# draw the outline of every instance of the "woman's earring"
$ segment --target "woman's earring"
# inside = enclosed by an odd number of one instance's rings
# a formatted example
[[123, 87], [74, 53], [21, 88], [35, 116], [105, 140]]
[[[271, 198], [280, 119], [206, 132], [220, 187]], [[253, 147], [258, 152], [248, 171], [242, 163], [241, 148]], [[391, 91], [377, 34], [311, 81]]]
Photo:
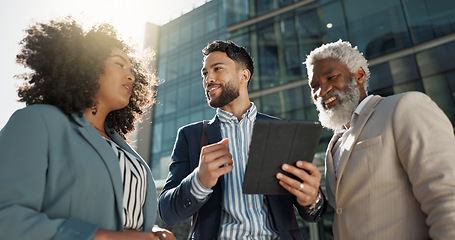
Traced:
[[91, 108], [92, 112], [92, 115], [96, 115], [97, 113], [97, 107], [96, 106], [92, 106]]

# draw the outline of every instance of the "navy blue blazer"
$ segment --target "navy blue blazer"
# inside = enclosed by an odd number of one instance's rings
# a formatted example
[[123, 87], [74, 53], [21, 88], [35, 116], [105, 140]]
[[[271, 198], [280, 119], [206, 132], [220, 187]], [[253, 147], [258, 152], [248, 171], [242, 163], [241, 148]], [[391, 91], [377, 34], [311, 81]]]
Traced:
[[[169, 174], [158, 201], [159, 213], [163, 221], [168, 225], [174, 225], [190, 217], [199, 210], [199, 214], [194, 233], [194, 239], [216, 239], [219, 235], [221, 215], [221, 205], [223, 197], [224, 177], [220, 177], [216, 185], [212, 188], [213, 192], [205, 202], [198, 202], [190, 192], [192, 175], [195, 174], [195, 169], [199, 163], [202, 122], [198, 122], [180, 128], [171, 157], [171, 163], [169, 169]], [[313, 222], [319, 220], [325, 211], [326, 207], [325, 200], [323, 207], [316, 213], [312, 215], [303, 207], [298, 204], [295, 197], [290, 195], [265, 195], [264, 200], [268, 207], [272, 216], [273, 221], [272, 223], [277, 230], [282, 240], [295, 239], [303, 239], [295, 216], [294, 205], [303, 219]], [[221, 133], [219, 119], [215, 116], [207, 125], [205, 130], [209, 144], [215, 143], [221, 141]], [[257, 117], [258, 120], [268, 120], [277, 119], [258, 112]]]
[[[119, 231], [123, 231], [123, 186], [118, 158], [110, 146], [90, 124], [83, 114], [65, 115], [58, 107], [42, 104], [36, 104], [17, 111], [13, 115], [0, 133], [0, 239], [56, 239], [60, 240], [79, 239], [84, 240], [92, 239], [99, 228]], [[117, 144], [137, 157], [147, 169], [147, 186], [146, 201], [144, 205], [144, 231], [151, 231], [155, 223], [157, 204], [155, 184], [150, 170], [147, 165], [133, 149], [114, 130], [106, 128], [108, 134]]]

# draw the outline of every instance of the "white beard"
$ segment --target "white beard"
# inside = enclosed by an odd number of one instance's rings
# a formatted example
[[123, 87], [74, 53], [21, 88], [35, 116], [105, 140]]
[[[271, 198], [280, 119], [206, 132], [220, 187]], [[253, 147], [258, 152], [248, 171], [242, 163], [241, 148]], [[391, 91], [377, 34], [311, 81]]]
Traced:
[[325, 98], [332, 96], [336, 96], [340, 102], [336, 105], [332, 107], [327, 109], [323, 103], [322, 97], [318, 97], [314, 102], [319, 112], [319, 120], [322, 126], [335, 131], [343, 128], [343, 126], [350, 122], [352, 115], [359, 103], [360, 97], [360, 90], [356, 87], [357, 83], [354, 78], [353, 80], [346, 88], [343, 92], [339, 90], [333, 90], [326, 94]]

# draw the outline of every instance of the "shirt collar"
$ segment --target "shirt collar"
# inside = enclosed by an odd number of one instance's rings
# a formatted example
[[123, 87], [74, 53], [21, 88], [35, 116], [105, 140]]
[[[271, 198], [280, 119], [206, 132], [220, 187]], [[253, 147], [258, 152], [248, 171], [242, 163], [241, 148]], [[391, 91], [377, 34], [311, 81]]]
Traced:
[[373, 96], [374, 95], [370, 95], [368, 96], [359, 103], [361, 104], [359, 104], [354, 112], [355, 114], [359, 115], [361, 111], [362, 111], [365, 106], [370, 100]]
[[[217, 108], [216, 112], [216, 116], [217, 116], [220, 122], [230, 122], [234, 121], [235, 122], [239, 122], [234, 114], [231, 113], [223, 110], [219, 108]], [[256, 118], [257, 113], [257, 109], [254, 103], [252, 101], [250, 107], [242, 116], [242, 120], [245, 119], [247, 119], [251, 121], [254, 121]]]
[[363, 109], [373, 96], [374, 95], [369, 95], [361, 101], [359, 105], [358, 105], [351, 118], [350, 125], [351, 126], [353, 126], [355, 123], [357, 119], [357, 118], [362, 111]]
[[[351, 128], [354, 125], [357, 118], [357, 117], [363, 109], [365, 106], [370, 100], [373, 96], [374, 95], [370, 95], [368, 96], [362, 100], [356, 108], [353, 114], [352, 115], [350, 123]], [[343, 128], [335, 131], [335, 133], [341, 136], [348, 130]]]

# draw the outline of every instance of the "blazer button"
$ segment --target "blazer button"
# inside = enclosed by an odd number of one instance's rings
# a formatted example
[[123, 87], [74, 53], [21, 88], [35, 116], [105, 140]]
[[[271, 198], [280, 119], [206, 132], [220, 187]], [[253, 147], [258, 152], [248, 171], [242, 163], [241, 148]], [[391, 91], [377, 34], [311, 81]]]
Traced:
[[188, 198], [184, 205], [185, 208], [189, 208], [192, 204], [191, 200], [189, 199]]
[[336, 212], [338, 215], [342, 214], [343, 211], [342, 208], [338, 208], [337, 207]]

